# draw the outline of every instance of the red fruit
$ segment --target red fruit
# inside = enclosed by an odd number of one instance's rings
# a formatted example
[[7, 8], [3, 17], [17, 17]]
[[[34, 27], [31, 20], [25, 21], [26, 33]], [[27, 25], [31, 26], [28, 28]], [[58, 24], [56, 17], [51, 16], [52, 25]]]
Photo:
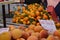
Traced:
[[47, 39], [48, 40], [55, 40], [54, 36], [53, 35], [49, 35]]
[[40, 37], [43, 38], [47, 38], [48, 36], [48, 32], [46, 30], [42, 30], [40, 33]]
[[55, 40], [60, 40], [59, 37], [55, 36], [55, 38], [54, 36]]
[[54, 34], [56, 36], [60, 37], [60, 35], [59, 31], [55, 31]]
[[23, 31], [22, 36], [22, 38], [27, 39], [29, 37], [29, 33]]
[[39, 39], [35, 36], [30, 36], [30, 38], [29, 36], [27, 40], [37, 40]]
[[28, 35], [30, 35], [35, 32], [33, 30], [29, 30], [26, 32], [30, 34]]

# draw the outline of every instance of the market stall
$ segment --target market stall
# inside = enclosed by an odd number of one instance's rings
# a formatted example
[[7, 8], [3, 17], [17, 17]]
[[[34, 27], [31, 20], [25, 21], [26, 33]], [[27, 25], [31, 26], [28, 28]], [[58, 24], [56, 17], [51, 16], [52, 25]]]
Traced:
[[[24, 4], [24, 3], [20, 1], [20, 2], [18, 2], [14, 1], [16, 2], [12, 1], [8, 1], [10, 2], [7, 1], [5, 2], [0, 2], [2, 4], [3, 14], [3, 20], [4, 28], [0, 28], [0, 40], [60, 40], [60, 22], [56, 22], [55, 19], [54, 21], [50, 13], [46, 10], [46, 6], [45, 6], [42, 4], [36, 3], [28, 4]], [[9, 16], [11, 17], [6, 17], [5, 10], [5, 4], [8, 4], [8, 7], [9, 11], [8, 9], [9, 13], [8, 16]], [[11, 8], [11, 6], [10, 4], [19, 4], [20, 3], [20, 5], [16, 5], [18, 6], [14, 7], [13, 6], [14, 10], [13, 12], [10, 8]], [[10, 6], [10, 7], [9, 8], [9, 6]]]

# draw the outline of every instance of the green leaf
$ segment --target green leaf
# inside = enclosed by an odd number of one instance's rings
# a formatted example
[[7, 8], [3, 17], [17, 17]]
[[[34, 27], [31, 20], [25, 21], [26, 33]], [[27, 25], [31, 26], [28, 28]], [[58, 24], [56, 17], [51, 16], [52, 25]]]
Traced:
[[25, 14], [24, 17], [28, 17], [28, 14]]

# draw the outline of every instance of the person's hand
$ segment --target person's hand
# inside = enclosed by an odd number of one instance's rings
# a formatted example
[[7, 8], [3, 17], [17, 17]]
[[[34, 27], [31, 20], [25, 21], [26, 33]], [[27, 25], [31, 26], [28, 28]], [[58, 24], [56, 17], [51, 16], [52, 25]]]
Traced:
[[54, 7], [52, 6], [48, 6], [47, 9], [48, 12], [54, 12]]
[[55, 11], [53, 6], [49, 6], [48, 5], [47, 10], [52, 17], [55, 22], [59, 22], [58, 19], [58, 18]]

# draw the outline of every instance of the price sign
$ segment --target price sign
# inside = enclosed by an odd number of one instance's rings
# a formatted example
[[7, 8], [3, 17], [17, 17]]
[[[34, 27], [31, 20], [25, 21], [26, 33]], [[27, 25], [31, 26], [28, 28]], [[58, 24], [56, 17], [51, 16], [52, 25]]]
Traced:
[[43, 27], [46, 31], [47, 29], [49, 34], [53, 34], [56, 30], [56, 28], [53, 20], [39, 20], [40, 23], [42, 27]]
[[4, 32], [8, 32], [9, 30], [9, 28], [1, 28], [0, 30], [0, 34]]

